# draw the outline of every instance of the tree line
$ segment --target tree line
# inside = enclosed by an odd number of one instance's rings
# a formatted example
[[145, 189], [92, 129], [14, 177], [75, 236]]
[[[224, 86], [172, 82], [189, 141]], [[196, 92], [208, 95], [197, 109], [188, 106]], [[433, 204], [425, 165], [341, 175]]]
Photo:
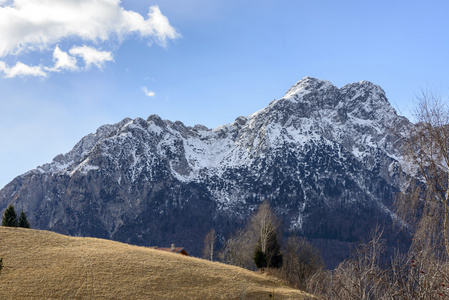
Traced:
[[13, 205], [9, 205], [5, 211], [3, 215], [2, 222], [2, 226], [11, 227], [15, 227], [30, 228], [30, 225], [27, 219], [26, 215], [23, 210], [21, 212], [19, 217], [17, 219], [17, 213], [16, 215], [15, 209]]

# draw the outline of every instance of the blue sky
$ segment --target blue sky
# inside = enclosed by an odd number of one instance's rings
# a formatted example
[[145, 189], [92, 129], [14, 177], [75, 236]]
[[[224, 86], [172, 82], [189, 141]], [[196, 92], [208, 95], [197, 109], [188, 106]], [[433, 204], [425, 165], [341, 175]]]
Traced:
[[60, 153], [66, 153], [84, 136], [106, 123], [115, 123], [126, 117], [147, 117], [153, 113], [173, 121], [179, 120], [188, 125], [202, 124], [212, 128], [231, 122], [240, 115], [246, 116], [268, 105], [271, 100], [281, 98], [291, 85], [306, 76], [329, 80], [338, 87], [357, 81], [368, 80], [382, 87], [394, 108], [402, 115], [410, 116], [415, 95], [423, 88], [430, 87], [446, 95], [449, 84], [449, 32], [449, 1], [384, 1], [220, 0], [166, 0], [162, 1], [122, 0], [0, 0], [0, 188], [17, 176], [48, 161]]

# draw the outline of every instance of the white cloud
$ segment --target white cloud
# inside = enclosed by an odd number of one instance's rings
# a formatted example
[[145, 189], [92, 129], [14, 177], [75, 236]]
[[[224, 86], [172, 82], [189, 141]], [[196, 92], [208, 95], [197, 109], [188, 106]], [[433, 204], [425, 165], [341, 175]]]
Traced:
[[[21, 63], [10, 69], [5, 66], [2, 70], [6, 77], [14, 77], [14, 74], [36, 74], [33, 76], [44, 76], [45, 72], [57, 72], [63, 70], [73, 71], [79, 69], [75, 55], [82, 57], [86, 64], [86, 69], [93, 65], [101, 68], [106, 61], [113, 61], [112, 53], [108, 51], [98, 51], [100, 44], [111, 45], [110, 41], [122, 42], [128, 35], [139, 35], [157, 43], [162, 46], [166, 45], [168, 39], [175, 39], [181, 35], [171, 26], [169, 20], [161, 12], [158, 6], [150, 6], [146, 18], [136, 12], [124, 9], [120, 4], [120, 0], [0, 0], [0, 58], [6, 58], [10, 56], [19, 56], [24, 53], [37, 51], [44, 53], [53, 48], [53, 59], [56, 64], [52, 67], [31, 67]], [[72, 44], [69, 53], [62, 51], [57, 44], [62, 41], [66, 44], [71, 40], [83, 41], [84, 46]], [[95, 46], [85, 46], [87, 42]]]
[[68, 51], [72, 55], [74, 55], [81, 56], [84, 60], [87, 68], [94, 64], [95, 65], [99, 68], [101, 68], [105, 62], [109, 61], [113, 61], [113, 58], [111, 52], [105, 51], [99, 51], [94, 48], [86, 46], [81, 46], [83, 47], [74, 47]]
[[53, 69], [51, 69], [55, 71], [64, 70], [74, 70], [78, 69], [77, 65], [77, 61], [75, 57], [70, 56], [67, 52], [61, 51], [58, 45], [57, 45], [54, 50], [53, 55], [53, 60], [55, 61], [55, 65]]
[[4, 73], [4, 77], [7, 78], [11, 78], [19, 76], [20, 77], [30, 76], [35, 77], [46, 77], [47, 73], [39, 66], [31, 66], [24, 64], [20, 62], [17, 62], [15, 66], [11, 68], [6, 65], [5, 62], [0, 61], [0, 72]]
[[121, 8], [119, 0], [15, 0], [8, 4], [3, 4], [0, 8], [0, 56], [19, 53], [28, 50], [41, 50], [49, 47], [68, 37], [76, 37], [94, 42], [105, 41], [115, 36], [121, 39], [129, 34], [136, 33], [144, 37], [153, 37], [160, 45], [165, 45], [167, 39], [173, 39], [179, 36], [175, 29], [170, 25], [169, 21], [160, 11], [158, 6], [149, 7], [148, 19], [144, 19], [140, 14]]
[[146, 96], [150, 97], [154, 97], [156, 95], [155, 92], [151, 91], [149, 91], [146, 87], [142, 87], [142, 91], [144, 92]]
[[122, 22], [121, 30], [125, 29], [129, 32], [137, 32], [143, 36], [154, 36], [159, 44], [165, 46], [167, 38], [174, 39], [180, 36], [176, 31], [170, 24], [168, 18], [163, 15], [162, 14], [158, 6], [151, 6], [149, 9], [148, 17], [145, 21], [141, 15], [131, 11], [124, 11], [122, 18]]

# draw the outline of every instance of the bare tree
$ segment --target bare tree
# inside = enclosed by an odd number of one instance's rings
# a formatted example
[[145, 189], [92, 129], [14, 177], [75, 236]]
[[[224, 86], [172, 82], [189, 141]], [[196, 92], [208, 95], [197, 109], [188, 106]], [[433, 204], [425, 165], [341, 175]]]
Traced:
[[254, 240], [254, 236], [250, 232], [246, 230], [237, 230], [237, 232], [230, 236], [226, 241], [224, 246], [219, 253], [219, 258], [221, 262], [232, 265], [238, 266], [244, 268], [250, 269], [254, 269], [254, 265], [252, 257], [253, 251]]
[[382, 236], [383, 231], [377, 226], [371, 233], [371, 239], [368, 243], [360, 244], [353, 254], [351, 258], [344, 261], [333, 271], [325, 271], [317, 272], [307, 281], [307, 290], [315, 294], [324, 296], [328, 299], [390, 299], [386, 292], [388, 283], [385, 269], [380, 268], [380, 258], [385, 248]]
[[397, 201], [399, 213], [414, 230], [414, 246], [422, 249], [443, 246], [443, 250], [449, 257], [449, 107], [439, 96], [434, 93], [423, 92], [418, 99], [418, 107], [415, 114], [418, 123], [405, 133], [401, 133], [407, 158], [411, 164], [409, 172], [413, 174], [410, 176], [407, 188]]
[[388, 279], [389, 279], [388, 291], [391, 299], [449, 299], [449, 291], [447, 287], [449, 283], [449, 263], [436, 260], [430, 255], [421, 255], [421, 258], [417, 259], [413, 251], [407, 254], [401, 254], [397, 253], [393, 259]]
[[251, 215], [250, 223], [250, 227], [253, 232], [257, 235], [258, 240], [260, 240], [261, 248], [262, 252], [266, 252], [269, 238], [270, 234], [276, 233], [279, 228], [279, 222], [268, 201], [266, 200], [262, 202], [257, 211], [252, 217]]
[[305, 289], [307, 280], [316, 273], [324, 269], [325, 265], [319, 250], [303, 238], [299, 238], [296, 236], [292, 236], [287, 240], [287, 244], [284, 253], [284, 262], [282, 268], [282, 274], [284, 275], [285, 279], [299, 289]]
[[371, 240], [367, 243], [359, 245], [351, 258], [344, 261], [333, 271], [318, 271], [307, 280], [307, 291], [315, 295], [319, 295], [326, 299], [428, 299], [449, 299], [449, 262], [434, 259], [431, 255], [422, 252], [418, 259], [414, 250], [404, 254], [396, 251], [388, 264], [383, 264], [380, 258], [385, 248], [381, 230], [377, 229], [371, 234]]
[[213, 261], [214, 251], [214, 247], [216, 242], [217, 236], [215, 230], [212, 228], [206, 235], [204, 240], [203, 257], [204, 258], [209, 259], [212, 261]]
[[282, 255], [280, 252], [280, 246], [277, 238], [281, 223], [279, 219], [272, 209], [268, 201], [264, 200], [260, 205], [256, 213], [251, 216], [248, 229], [257, 239], [257, 244], [253, 248], [257, 251], [256, 247], [265, 255], [267, 267], [280, 267], [282, 264]]

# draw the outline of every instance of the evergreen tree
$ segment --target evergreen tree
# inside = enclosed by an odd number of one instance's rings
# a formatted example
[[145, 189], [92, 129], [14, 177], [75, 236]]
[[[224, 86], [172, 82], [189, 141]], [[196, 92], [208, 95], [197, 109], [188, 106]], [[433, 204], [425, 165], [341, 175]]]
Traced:
[[278, 241], [277, 234], [274, 230], [269, 234], [268, 238], [267, 249], [266, 248], [267, 266], [270, 268], [281, 268], [283, 263], [283, 254], [281, 253], [281, 249], [280, 245]]
[[18, 227], [26, 228], [30, 228], [30, 225], [27, 219], [26, 214], [22, 211], [24, 210], [22, 210], [19, 217], [18, 222]]
[[18, 226], [17, 219], [17, 215], [16, 213], [13, 205], [9, 205], [7, 209], [5, 210], [2, 221], [2, 226], [12, 227], [16, 227]]
[[267, 259], [265, 254], [261, 249], [260, 247], [257, 247], [255, 250], [253, 259], [255, 264], [257, 268], [263, 270], [267, 265]]

